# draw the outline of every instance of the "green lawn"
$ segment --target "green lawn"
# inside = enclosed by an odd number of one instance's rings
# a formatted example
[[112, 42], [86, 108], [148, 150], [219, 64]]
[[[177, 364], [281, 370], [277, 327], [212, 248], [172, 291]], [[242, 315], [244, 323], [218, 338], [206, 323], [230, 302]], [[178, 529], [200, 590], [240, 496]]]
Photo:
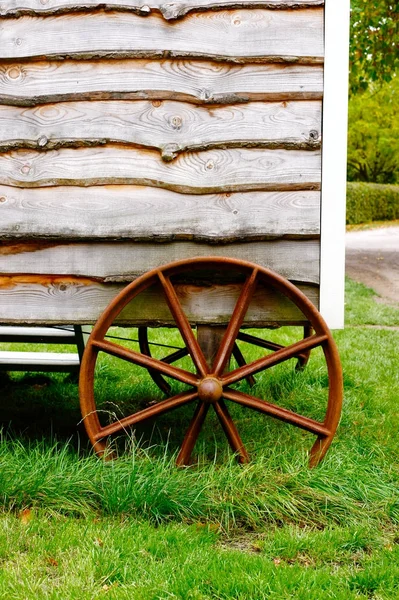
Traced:
[[[127, 599], [131, 600], [210, 599], [260, 600], [264, 598], [282, 599], [399, 599], [399, 309], [376, 302], [373, 293], [362, 285], [347, 281], [347, 328], [334, 333], [344, 366], [345, 400], [340, 428], [326, 459], [317, 469], [308, 470], [306, 454], [314, 438], [310, 434], [236, 406], [231, 409], [253, 462], [238, 467], [215, 418], [207, 420], [191, 467], [177, 470], [173, 461], [192, 410], [190, 406], [165, 416], [129, 437], [124, 451], [117, 461], [104, 462], [91, 455], [80, 421], [76, 385], [58, 374], [47, 378], [18, 374], [1, 380], [0, 418], [4, 425], [0, 445], [0, 493], [3, 509], [0, 515], [0, 599]], [[257, 377], [256, 390], [259, 395], [318, 419], [327, 391], [327, 378], [321, 353], [316, 350], [304, 372], [295, 374], [292, 364], [280, 366]], [[98, 366], [97, 395], [104, 415], [143, 406], [154, 398], [163, 398], [151, 381], [136, 370], [108, 356]], [[291, 342], [298, 331], [276, 330], [268, 334], [283, 343]], [[177, 344], [176, 332], [156, 331], [157, 340]]]

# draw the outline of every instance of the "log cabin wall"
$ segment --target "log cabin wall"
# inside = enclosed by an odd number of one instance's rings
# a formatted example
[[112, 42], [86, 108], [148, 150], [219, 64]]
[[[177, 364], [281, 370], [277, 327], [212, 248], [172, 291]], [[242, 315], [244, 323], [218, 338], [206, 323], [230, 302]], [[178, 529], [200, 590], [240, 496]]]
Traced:
[[[1, 0], [0, 17], [0, 323], [93, 323], [118, 290], [140, 273], [175, 259], [207, 255], [230, 256], [249, 260], [271, 268], [298, 284], [317, 306], [319, 294], [321, 145], [321, 111], [323, 91], [323, 2], [319, 0], [174, 0], [173, 4], [162, 0]], [[235, 285], [202, 288], [187, 284], [179, 286], [179, 295], [192, 321], [222, 324], [227, 318], [238, 292]], [[259, 295], [247, 318], [248, 324], [301, 322], [299, 312], [274, 294]], [[163, 323], [169, 319], [154, 309], [158, 299], [150, 296], [124, 314], [124, 323]]]

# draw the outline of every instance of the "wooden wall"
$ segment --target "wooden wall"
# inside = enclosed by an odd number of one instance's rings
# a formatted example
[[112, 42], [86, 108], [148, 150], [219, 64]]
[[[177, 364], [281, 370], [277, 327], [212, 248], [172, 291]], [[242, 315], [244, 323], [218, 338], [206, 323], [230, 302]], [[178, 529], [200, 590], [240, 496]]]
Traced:
[[[323, 94], [323, 2], [319, 0], [176, 0], [172, 3], [161, 0], [2, 0], [0, 10], [0, 323], [92, 323], [122, 285], [152, 267], [180, 258], [210, 255], [238, 257], [272, 268], [298, 284], [317, 305], [319, 280], [321, 103]], [[179, 287], [179, 296], [193, 321], [223, 323], [237, 295], [238, 287], [214, 285], [205, 289], [186, 284]], [[246, 321], [252, 324], [301, 321], [298, 311], [275, 294], [260, 290]], [[123, 316], [123, 322], [167, 323], [170, 317], [157, 306], [157, 294], [150, 294]]]

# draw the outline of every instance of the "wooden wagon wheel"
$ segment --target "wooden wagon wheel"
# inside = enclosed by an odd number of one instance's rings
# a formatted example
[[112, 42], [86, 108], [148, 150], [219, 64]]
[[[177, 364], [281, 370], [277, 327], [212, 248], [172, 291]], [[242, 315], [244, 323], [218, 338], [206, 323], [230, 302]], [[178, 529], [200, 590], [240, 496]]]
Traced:
[[[237, 335], [237, 339], [259, 347], [275, 351], [281, 349], [281, 345], [240, 331]], [[171, 393], [171, 387], [168, 381], [162, 375], [159, 371], [149, 368], [148, 372], [155, 384], [166, 394]], [[138, 327], [138, 335], [140, 351], [150, 357], [152, 356], [148, 336], [148, 328], [144, 326]], [[165, 363], [172, 364], [189, 354], [188, 348], [182, 348], [160, 359]], [[310, 353], [310, 349], [299, 354], [297, 358], [296, 370], [303, 370], [309, 361]], [[247, 364], [243, 354], [236, 342], [233, 347], [232, 354], [239, 366], [243, 366]], [[312, 326], [304, 325], [304, 338], [311, 336], [313, 332]], [[251, 388], [255, 383], [255, 379], [253, 375], [248, 375], [246, 379]]]
[[[237, 455], [240, 462], [247, 462], [249, 458], [225, 402], [230, 401], [291, 424], [315, 434], [317, 438], [310, 451], [310, 466], [316, 466], [324, 456], [334, 436], [340, 418], [343, 390], [342, 371], [336, 345], [326, 324], [310, 300], [291, 283], [276, 273], [249, 262], [215, 257], [184, 260], [169, 264], [152, 270], [137, 279], [120, 292], [103, 313], [92, 330], [83, 358], [80, 377], [80, 399], [82, 413], [87, 432], [96, 452], [100, 455], [106, 451], [108, 436], [122, 432], [129, 427], [189, 403], [196, 401], [195, 411], [183, 441], [177, 460], [178, 465], [187, 464], [210, 406], [214, 409], [232, 449]], [[306, 352], [318, 346], [322, 348], [327, 366], [329, 385], [327, 406], [324, 421], [320, 422], [232, 388], [232, 384]], [[107, 331], [126, 305], [134, 298], [152, 286], [161, 284], [166, 301], [196, 369], [194, 373], [104, 339]], [[226, 373], [225, 370], [256, 287], [259, 283], [275, 289], [293, 302], [301, 311], [314, 330], [314, 334], [286, 347], [281, 348], [254, 361]], [[94, 395], [94, 373], [98, 352], [103, 352], [126, 361], [157, 372], [187, 385], [189, 389], [103, 427], [98, 417]], [[179, 300], [171, 277], [192, 274], [195, 270], [218, 271], [242, 273], [246, 278], [213, 364], [209, 367]]]

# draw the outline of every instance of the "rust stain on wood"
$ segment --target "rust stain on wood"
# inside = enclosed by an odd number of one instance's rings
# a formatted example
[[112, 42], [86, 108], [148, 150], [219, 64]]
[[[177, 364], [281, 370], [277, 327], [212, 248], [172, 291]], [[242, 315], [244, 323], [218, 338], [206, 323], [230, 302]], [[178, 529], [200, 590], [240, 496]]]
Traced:
[[59, 275], [31, 275], [17, 274], [19, 275], [3, 276], [5, 275], [0, 276], [0, 289], [11, 289], [20, 285], [40, 285], [45, 287], [56, 286], [62, 290], [70, 286], [89, 286], [100, 283], [97, 279], [93, 278]]
[[14, 255], [22, 253], [31, 252], [35, 252], [47, 249], [59, 245], [58, 243], [50, 242], [29, 242], [9, 243], [2, 241], [0, 244], [0, 255]]

